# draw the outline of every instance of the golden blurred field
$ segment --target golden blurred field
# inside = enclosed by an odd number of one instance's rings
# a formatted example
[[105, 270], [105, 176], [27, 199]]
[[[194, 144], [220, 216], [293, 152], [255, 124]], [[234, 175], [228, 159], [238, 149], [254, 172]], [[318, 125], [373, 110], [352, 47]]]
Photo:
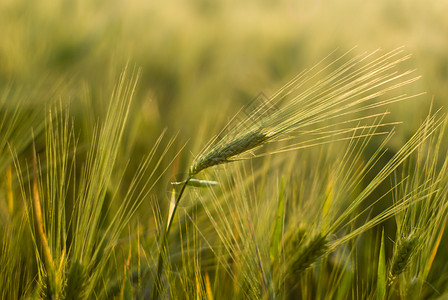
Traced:
[[293, 75], [312, 66], [334, 50], [342, 53], [355, 46], [358, 52], [369, 51], [379, 48], [389, 50], [403, 45], [413, 57], [409, 67], [416, 68], [423, 77], [419, 85], [442, 106], [447, 94], [448, 63], [447, 58], [448, 40], [447, 1], [377, 1], [368, 3], [359, 1], [221, 1], [172, 1], [168, 3], [160, 1], [40, 1], [36, 2], [4, 0], [0, 5], [0, 27], [3, 33], [0, 48], [0, 81], [3, 87], [11, 83], [32, 87], [40, 85], [50, 86], [61, 80], [68, 88], [65, 98], [78, 98], [87, 84], [92, 96], [103, 90], [127, 62], [142, 68], [142, 78], [139, 84], [138, 104], [148, 120], [148, 126], [168, 126], [176, 129], [182, 127], [190, 134], [194, 131], [194, 121], [245, 103], [262, 91], [268, 95], [278, 88]]

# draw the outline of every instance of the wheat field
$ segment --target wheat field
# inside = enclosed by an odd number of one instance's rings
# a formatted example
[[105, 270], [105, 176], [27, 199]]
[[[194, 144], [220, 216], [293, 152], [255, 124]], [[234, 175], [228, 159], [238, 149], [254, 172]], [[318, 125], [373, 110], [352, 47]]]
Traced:
[[352, 0], [260, 1], [170, 1], [4, 0], [0, 2], [0, 264], [0, 299], [448, 299], [447, 238], [448, 189], [447, 84], [448, 76], [447, 1], [377, 1], [369, 3]]

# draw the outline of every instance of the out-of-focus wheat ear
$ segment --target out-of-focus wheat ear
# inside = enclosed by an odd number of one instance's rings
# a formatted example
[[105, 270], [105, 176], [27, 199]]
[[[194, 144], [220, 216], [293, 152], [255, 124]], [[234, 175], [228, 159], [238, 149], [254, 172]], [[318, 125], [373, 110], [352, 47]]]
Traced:
[[83, 291], [85, 287], [85, 283], [86, 279], [85, 268], [77, 261], [71, 262], [71, 264], [67, 280], [67, 284], [65, 288], [65, 295], [66, 299], [74, 300], [78, 299], [82, 299]]
[[412, 234], [407, 237], [403, 238], [399, 243], [394, 254], [390, 271], [388, 279], [388, 285], [392, 285], [396, 277], [401, 274], [409, 263], [410, 259], [415, 252], [418, 244], [418, 237], [416, 234]]
[[292, 265], [292, 272], [297, 274], [302, 272], [307, 269], [319, 258], [326, 253], [329, 247], [329, 243], [327, 238], [328, 237], [320, 233], [309, 239], [309, 241], [304, 245], [302, 247], [299, 251], [300, 253], [297, 258]]

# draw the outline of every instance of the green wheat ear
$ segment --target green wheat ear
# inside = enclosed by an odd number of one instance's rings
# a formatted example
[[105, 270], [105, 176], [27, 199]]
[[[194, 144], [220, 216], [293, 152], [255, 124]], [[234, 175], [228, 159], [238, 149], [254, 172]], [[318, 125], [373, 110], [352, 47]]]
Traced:
[[307, 269], [318, 259], [326, 253], [329, 248], [329, 243], [327, 238], [328, 237], [320, 233], [313, 237], [309, 239], [309, 240], [299, 251], [300, 254], [298, 255], [296, 260], [292, 263], [292, 273], [300, 273]]
[[71, 264], [67, 280], [66, 291], [65, 290], [66, 299], [82, 299], [82, 296], [85, 285], [86, 278], [85, 273], [85, 268], [77, 261], [75, 261]]
[[392, 285], [396, 277], [402, 273], [405, 269], [409, 263], [410, 259], [414, 254], [418, 244], [418, 235], [412, 234], [407, 237], [403, 238], [399, 243], [397, 248], [394, 254], [392, 261], [391, 269], [389, 274], [388, 281], [389, 285]]
[[230, 162], [232, 158], [245, 153], [249, 151], [259, 147], [266, 143], [269, 139], [268, 135], [261, 132], [261, 129], [256, 131], [251, 131], [244, 135], [238, 138], [223, 145], [219, 144], [219, 143], [209, 151], [206, 155], [200, 156], [196, 159], [190, 170], [191, 177], [192, 176], [207, 168], [217, 165], [225, 163]]

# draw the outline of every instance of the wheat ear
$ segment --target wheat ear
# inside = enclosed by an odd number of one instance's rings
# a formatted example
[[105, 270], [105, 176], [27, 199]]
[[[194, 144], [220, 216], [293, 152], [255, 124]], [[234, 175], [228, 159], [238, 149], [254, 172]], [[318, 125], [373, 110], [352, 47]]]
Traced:
[[246, 134], [231, 141], [219, 147], [213, 148], [209, 153], [195, 161], [193, 165], [190, 170], [190, 174], [194, 175], [207, 168], [217, 165], [225, 163], [230, 162], [232, 158], [238, 155], [242, 154], [259, 147], [266, 143], [270, 137], [259, 129], [255, 131], [251, 131]]
[[418, 238], [415, 234], [411, 234], [400, 242], [394, 254], [392, 261], [391, 269], [389, 274], [388, 281], [389, 285], [392, 285], [396, 277], [401, 274], [409, 263], [410, 259], [415, 252], [418, 242]]
[[307, 244], [305, 244], [301, 250], [299, 255], [292, 265], [292, 271], [295, 273], [300, 273], [305, 270], [309, 268], [316, 260], [326, 253], [329, 247], [328, 239], [325, 235], [321, 234], [317, 234], [317, 235], [310, 239]]

